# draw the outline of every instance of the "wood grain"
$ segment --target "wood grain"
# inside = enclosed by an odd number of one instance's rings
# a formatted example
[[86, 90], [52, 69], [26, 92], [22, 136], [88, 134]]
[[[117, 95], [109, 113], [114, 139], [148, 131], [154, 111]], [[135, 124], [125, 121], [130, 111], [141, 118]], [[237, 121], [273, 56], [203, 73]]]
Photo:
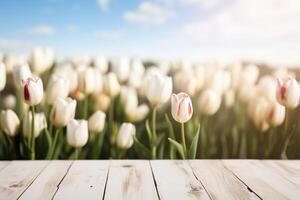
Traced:
[[55, 193], [60, 182], [66, 174], [68, 169], [73, 161], [51, 161], [50, 163], [43, 171], [35, 180], [31, 185], [22, 195], [20, 199], [24, 200], [28, 199], [32, 200], [36, 200], [43, 199], [43, 200], [52, 199], [52, 198]]
[[224, 167], [223, 163], [219, 160], [195, 160], [189, 162], [196, 176], [202, 183], [212, 199], [220, 200], [227, 199], [245, 199], [243, 200], [252, 199], [260, 199], [256, 195], [248, 190], [246, 185], [245, 185], [235, 176], [227, 169]]
[[207, 193], [201, 184], [196, 178], [193, 173], [191, 168], [188, 163], [188, 161], [179, 161], [153, 160], [155, 161], [150, 161], [152, 168], [157, 187], [158, 192], [161, 199], [183, 199], [181, 200], [188, 199], [210, 199]]
[[146, 199], [153, 200], [158, 199], [158, 197], [152, 175], [152, 173], [149, 161], [135, 160], [129, 160], [125, 161], [121, 160], [115, 160], [111, 161], [105, 195], [105, 199], [112, 200], [116, 199], [120, 199], [141, 200], [139, 199], [148, 200]]
[[108, 173], [109, 161], [83, 160], [78, 161], [74, 161], [66, 176], [64, 178], [58, 187], [57, 193], [55, 194], [54, 199], [84, 199], [88, 200], [93, 199], [102, 199], [106, 182], [107, 175]]
[[1, 161], [0, 164], [0, 171], [6, 167], [9, 163], [9, 161]]
[[261, 161], [249, 160], [226, 160], [222, 162], [224, 162], [225, 166], [233, 172], [238, 177], [250, 188], [263, 199], [270, 199], [274, 200], [279, 199], [299, 199], [300, 193], [300, 188], [296, 185], [273, 171], [264, 165]]
[[4, 169], [0, 171], [0, 200], [16, 199], [19, 197], [34, 180], [45, 167], [48, 162], [49, 161], [11, 161]]
[[273, 161], [263, 161], [261, 162], [267, 166], [265, 167], [271, 168], [269, 169], [274, 170], [274, 172], [279, 174], [288, 180], [297, 185], [300, 187], [300, 161], [286, 161], [288, 160], [282, 161], [277, 161], [271, 160]]

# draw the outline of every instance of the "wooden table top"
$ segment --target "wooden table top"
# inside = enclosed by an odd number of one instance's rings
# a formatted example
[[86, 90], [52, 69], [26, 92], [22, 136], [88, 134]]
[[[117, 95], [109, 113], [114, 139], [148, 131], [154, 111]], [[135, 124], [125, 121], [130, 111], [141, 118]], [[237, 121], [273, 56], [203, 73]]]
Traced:
[[300, 199], [300, 160], [289, 161], [259, 160], [187, 160], [183, 161], [175, 160], [156, 160], [152, 161], [144, 160], [81, 160], [77, 161], [0, 161], [0, 200], [21, 199], [28, 199], [32, 200], [37, 199], [73, 199], [83, 199], [87, 200], [94, 199], [136, 199], [140, 200], [151, 199], [219, 199], [223, 200], [234, 199]]

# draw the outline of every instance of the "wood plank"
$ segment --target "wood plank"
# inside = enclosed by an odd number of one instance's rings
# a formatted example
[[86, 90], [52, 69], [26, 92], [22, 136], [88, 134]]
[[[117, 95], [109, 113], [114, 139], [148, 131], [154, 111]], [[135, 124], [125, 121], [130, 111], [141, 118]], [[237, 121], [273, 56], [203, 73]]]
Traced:
[[193, 173], [191, 168], [188, 163], [188, 161], [182, 161], [157, 160], [150, 161], [152, 168], [158, 191], [160, 199], [210, 199], [207, 193], [200, 182], [196, 178]]
[[58, 187], [58, 192], [54, 195], [54, 199], [101, 199], [103, 196], [107, 176], [108, 172], [109, 161], [91, 160], [78, 160], [73, 163], [67, 174]]
[[45, 167], [48, 162], [49, 161], [11, 161], [0, 173], [0, 199], [17, 199], [35, 179]]
[[158, 199], [158, 197], [155, 186], [149, 161], [135, 160], [115, 160], [111, 161], [108, 178], [105, 194], [105, 199], [111, 200], [118, 199], [132, 199], [141, 200], [139, 199], [147, 200]]
[[283, 161], [267, 160], [266, 161], [262, 161], [262, 163], [266, 165], [266, 167], [267, 167], [275, 171], [275, 173], [277, 173], [279, 174], [288, 180], [300, 187], [300, 161], [291, 161], [285, 160]]
[[6, 167], [10, 162], [8, 161], [0, 161], [0, 171]]
[[219, 200], [228, 199], [245, 199], [243, 200], [252, 199], [260, 199], [254, 193], [250, 192], [244, 184], [235, 176], [229, 170], [224, 167], [223, 163], [219, 160], [190, 160], [190, 164], [196, 176], [202, 183], [212, 199], [221, 199]]
[[244, 183], [263, 199], [299, 199], [300, 194], [300, 190], [296, 185], [292, 183], [273, 171], [264, 166], [261, 161], [253, 160], [227, 160], [223, 161], [226, 167], [239, 177]]
[[60, 182], [66, 174], [72, 162], [73, 161], [51, 161], [50, 163], [43, 171], [35, 180], [30, 186], [22, 195], [19, 199], [28, 199], [33, 200], [44, 199], [42, 200], [52, 199], [53, 196], [57, 190], [57, 186], [58, 186]]

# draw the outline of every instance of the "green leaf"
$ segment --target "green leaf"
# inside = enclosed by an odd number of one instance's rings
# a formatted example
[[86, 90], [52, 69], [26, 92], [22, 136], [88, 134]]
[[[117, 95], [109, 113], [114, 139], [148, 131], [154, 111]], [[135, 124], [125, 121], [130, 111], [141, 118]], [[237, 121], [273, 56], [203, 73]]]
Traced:
[[189, 150], [189, 158], [191, 159], [195, 159], [196, 157], [198, 143], [200, 130], [200, 125], [199, 123], [198, 128], [196, 134], [193, 139]]
[[177, 142], [174, 140], [170, 138], [168, 138], [168, 139], [172, 146], [173, 145], [175, 148], [179, 153], [182, 159], [185, 159], [184, 151], [182, 145]]
[[[175, 139], [174, 130], [173, 126], [167, 114], [165, 114], [165, 118], [167, 122], [168, 126], [168, 132], [169, 136], [171, 139]], [[174, 159], [176, 157], [175, 150], [173, 147], [173, 145], [170, 145], [169, 154], [170, 152], [170, 159]]]
[[175, 139], [174, 131], [173, 126], [167, 114], [165, 114], [165, 118], [167, 122], [168, 126], [169, 136], [171, 139]]
[[144, 152], [145, 152], [150, 155], [150, 150], [135, 137], [137, 136], [135, 136], [133, 137], [136, 145]]
[[49, 149], [52, 145], [52, 139], [50, 134], [48, 130], [46, 128], [45, 131], [46, 135], [48, 146]]
[[158, 146], [158, 158], [160, 159], [164, 159], [164, 155], [165, 145], [165, 138], [163, 133], [162, 143], [161, 141], [159, 148]]
[[149, 123], [149, 122], [148, 118], [145, 123], [146, 129], [148, 135], [149, 143], [151, 143], [152, 139], [152, 134]]
[[165, 133], [161, 133], [163, 134], [159, 134], [157, 138], [156, 145], [157, 146], [159, 146], [161, 142], [162, 142], [165, 135]]

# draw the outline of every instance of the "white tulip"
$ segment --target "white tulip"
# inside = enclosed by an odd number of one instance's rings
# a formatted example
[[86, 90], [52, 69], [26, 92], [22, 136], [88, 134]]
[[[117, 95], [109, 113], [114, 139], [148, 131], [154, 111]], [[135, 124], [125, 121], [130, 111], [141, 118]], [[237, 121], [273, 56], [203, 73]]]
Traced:
[[53, 49], [49, 48], [40, 48], [38, 47], [34, 49], [32, 53], [31, 60], [32, 71], [38, 75], [43, 73], [52, 67], [54, 60], [54, 53]]
[[6, 54], [3, 59], [3, 62], [6, 67], [6, 73], [9, 74], [12, 72], [13, 68], [18, 62], [17, 60], [18, 60], [16, 55], [14, 54], [8, 53], [10, 54]]
[[205, 90], [201, 95], [198, 102], [198, 107], [200, 111], [201, 112], [205, 115], [211, 115], [215, 114], [218, 110], [221, 104], [221, 99], [220, 95], [216, 92], [212, 90]]
[[70, 98], [65, 99], [58, 97], [55, 102], [52, 108], [51, 113], [51, 122], [52, 122], [54, 126], [61, 127], [62, 127], [66, 126], [69, 122], [69, 121], [75, 117], [76, 107], [76, 100], [73, 100]]
[[145, 69], [143, 63], [138, 59], [134, 59], [132, 62], [130, 73], [128, 79], [128, 85], [135, 88], [139, 88], [141, 86], [144, 73], [145, 73]]
[[253, 104], [250, 113], [251, 111], [252, 116], [251, 116], [254, 123], [258, 130], [262, 131], [263, 132], [267, 131], [269, 128], [270, 127], [268, 122], [267, 119], [269, 103], [265, 97], [258, 97], [253, 100]]
[[238, 89], [241, 83], [241, 79], [242, 69], [242, 64], [240, 62], [236, 62], [229, 66], [229, 70], [231, 77], [231, 86], [234, 90]]
[[87, 144], [88, 140], [88, 124], [86, 120], [77, 120], [73, 119], [68, 123], [67, 128], [67, 141], [69, 145], [73, 147], [78, 148], [82, 147]]
[[233, 89], [229, 89], [231, 90], [227, 90], [224, 95], [224, 103], [226, 108], [230, 108], [233, 107], [233, 106], [235, 102], [235, 93]]
[[69, 81], [70, 89], [70, 93], [72, 93], [76, 91], [74, 90], [78, 90], [78, 72], [71, 66], [73, 65], [67, 64], [63, 64], [65, 65], [60, 65], [57, 67], [55, 69], [53, 74], [57, 75]]
[[102, 74], [96, 70], [94, 70], [94, 77], [95, 81], [94, 85], [95, 83], [94, 89], [94, 93], [99, 93], [103, 91], [103, 83]]
[[239, 87], [237, 92], [238, 98], [241, 102], [246, 103], [250, 101], [253, 97], [257, 95], [258, 90], [256, 86], [252, 85], [248, 85], [247, 84], [243, 85]]
[[20, 86], [18, 85], [22, 84], [22, 81], [28, 79], [30, 77], [32, 77], [32, 74], [28, 64], [24, 64], [22, 65], [15, 65], [13, 69], [13, 75], [14, 81], [16, 86]]
[[247, 85], [254, 85], [258, 78], [259, 74], [259, 70], [257, 66], [252, 64], [248, 65], [242, 70], [242, 71], [240, 79], [242, 81], [238, 84], [242, 85], [246, 84]]
[[204, 87], [205, 79], [205, 70], [203, 66], [199, 65], [195, 67], [194, 72], [196, 78], [197, 84], [196, 83], [197, 89], [197, 91], [199, 91]]
[[33, 106], [38, 104], [42, 101], [43, 97], [43, 92], [44, 94], [43, 88], [43, 84], [41, 79], [37, 77], [31, 77], [24, 80], [22, 82], [22, 93], [24, 102], [30, 106]]
[[88, 122], [88, 128], [90, 132], [94, 133], [98, 133], [102, 132], [105, 126], [105, 122], [106, 114], [104, 112], [100, 111], [96, 111], [94, 114], [89, 117]]
[[300, 97], [300, 87], [297, 81], [293, 78], [287, 78], [286, 80], [282, 79], [276, 79], [278, 80], [277, 93], [277, 99], [280, 104], [288, 108], [289, 109], [294, 109], [299, 105]]
[[103, 74], [105, 74], [108, 70], [109, 63], [108, 62], [107, 58], [103, 56], [97, 56], [94, 61], [94, 65], [96, 68], [97, 69]]
[[[44, 130], [46, 127], [47, 129], [47, 123], [46, 118], [44, 114], [45, 113], [35, 113], [34, 116], [34, 136], [35, 138], [39, 136], [42, 130]], [[31, 135], [32, 125], [32, 112], [30, 111], [29, 113], [28, 111], [23, 120], [23, 133], [25, 138], [27, 138]]]
[[165, 60], [166, 61], [162, 61], [158, 63], [158, 67], [162, 73], [166, 75], [167, 74], [169, 73], [171, 69], [171, 65], [170, 62]]
[[81, 56], [76, 56], [71, 59], [73, 60], [71, 60], [75, 67], [77, 68], [83, 65], [85, 66], [89, 66], [91, 62], [91, 58], [89, 56], [85, 55], [79, 55]]
[[145, 104], [142, 104], [138, 106], [134, 109], [133, 110], [125, 109], [125, 113], [128, 120], [128, 121], [133, 122], [138, 122], [144, 119], [148, 115], [149, 111], [149, 107]]
[[8, 136], [13, 137], [17, 134], [19, 129], [20, 123], [20, 121], [18, 117], [14, 111], [9, 109], [7, 110], [2, 110], [1, 113], [0, 117], [1, 127], [2, 129]]
[[106, 112], [108, 109], [111, 103], [111, 99], [110, 97], [103, 93], [97, 93], [99, 94], [95, 94], [93, 95], [94, 103], [94, 110], [100, 110]]
[[104, 79], [104, 92], [109, 96], [113, 98], [119, 95], [121, 88], [121, 87], [119, 83], [115, 74], [111, 72], [107, 74]]
[[46, 102], [51, 105], [54, 103], [57, 98], [65, 98], [68, 96], [69, 92], [69, 81], [68, 81], [61, 77], [56, 75], [52, 75], [49, 80], [48, 83], [46, 90]]
[[[179, 72], [178, 70], [174, 77], [174, 87], [175, 87], [177, 91], [182, 91], [187, 93], [192, 96], [193, 96], [196, 94], [198, 87], [197, 83], [198, 83], [196, 78], [193, 73], [193, 71], [186, 71], [180, 70]], [[185, 78], [188, 77], [190, 78]]]
[[119, 130], [117, 140], [117, 144], [119, 148], [124, 149], [128, 149], [133, 145], [134, 141], [133, 137], [135, 136], [136, 130], [136, 129], [134, 125], [130, 123], [122, 123], [122, 124]]
[[96, 75], [95, 77], [96, 70], [90, 67], [87, 68], [79, 70], [79, 90], [85, 94], [90, 94], [94, 92], [95, 92], [96, 88]]
[[113, 71], [116, 75], [119, 81], [122, 83], [126, 81], [128, 79], [130, 71], [130, 60], [126, 57], [120, 57], [120, 58], [113, 60], [112, 67], [112, 73]]
[[257, 91], [259, 96], [260, 95], [264, 96], [271, 102], [276, 101], [276, 91], [277, 87], [276, 82], [272, 76], [267, 75], [262, 77], [261, 77], [258, 83], [257, 87], [258, 91]]
[[147, 97], [152, 106], [157, 106], [157, 105], [166, 103], [169, 100], [172, 93], [172, 78], [161, 74], [156, 72], [154, 72], [147, 77], [146, 94]]
[[206, 87], [215, 91], [221, 95], [228, 89], [229, 89], [231, 82], [230, 78], [230, 74], [226, 71], [222, 70], [217, 70], [219, 71], [213, 72], [212, 76], [208, 79]]
[[14, 95], [10, 94], [5, 96], [4, 96], [2, 101], [4, 108], [9, 109], [14, 109], [16, 105], [16, 97]]
[[279, 126], [284, 122], [285, 116], [285, 107], [276, 102], [273, 102], [269, 104], [267, 114], [267, 121], [272, 125], [275, 127]]
[[0, 92], [5, 88], [6, 82], [6, 69], [4, 64], [2, 63], [0, 63]]
[[145, 73], [142, 79], [142, 81], [140, 87], [138, 88], [138, 92], [141, 97], [145, 97], [146, 96], [146, 92], [148, 85], [148, 80], [151, 75], [152, 77], [152, 74], [157, 73], [162, 73], [159, 68], [155, 67], [150, 67], [148, 68], [147, 68]]
[[123, 86], [121, 90], [120, 99], [122, 105], [124, 109], [125, 114], [129, 122], [137, 122], [143, 120], [146, 116], [148, 114], [149, 110], [148, 106], [144, 104], [139, 106], [138, 103], [138, 99], [136, 91], [134, 88], [127, 87]]

